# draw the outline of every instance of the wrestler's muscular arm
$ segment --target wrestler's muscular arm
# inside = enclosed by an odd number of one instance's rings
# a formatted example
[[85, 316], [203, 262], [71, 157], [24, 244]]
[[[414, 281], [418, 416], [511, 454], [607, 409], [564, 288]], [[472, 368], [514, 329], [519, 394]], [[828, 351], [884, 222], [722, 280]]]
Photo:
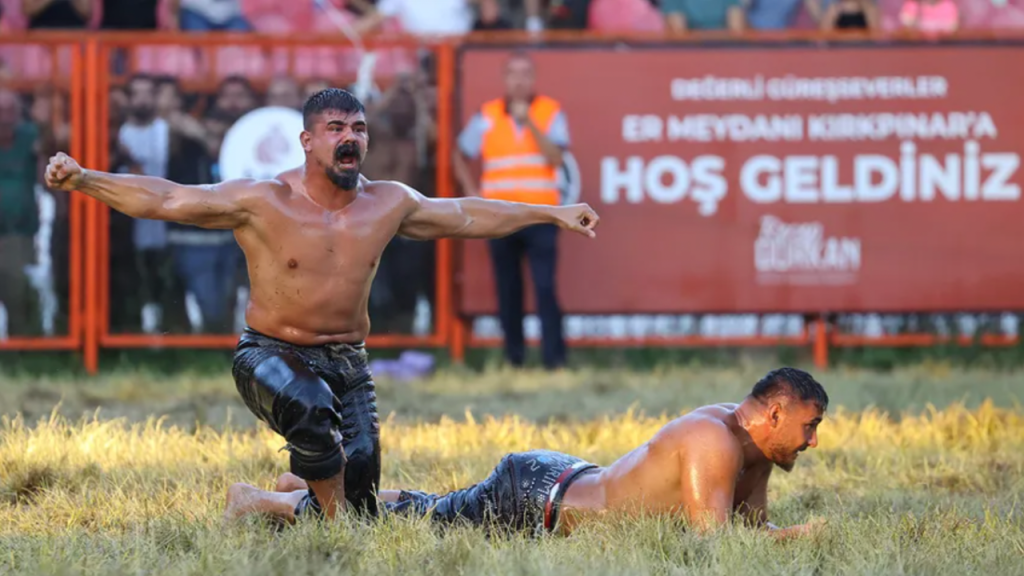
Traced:
[[399, 234], [412, 239], [429, 240], [446, 237], [457, 238], [497, 238], [506, 236], [526, 227], [538, 224], [553, 224], [589, 237], [596, 236], [594, 229], [599, 221], [598, 215], [586, 204], [566, 206], [543, 206], [476, 198], [428, 198], [402, 184], [394, 183], [403, 188], [407, 195], [407, 213], [399, 229]]
[[682, 442], [685, 448], [679, 451], [683, 507], [690, 525], [700, 533], [710, 532], [728, 523], [733, 513], [736, 482], [742, 466], [742, 451], [731, 432], [719, 422], [700, 422], [686, 430]]
[[135, 218], [172, 221], [211, 229], [233, 229], [245, 224], [249, 215], [246, 202], [256, 191], [254, 180], [236, 180], [208, 186], [184, 186], [161, 178], [133, 175], [113, 174], [82, 169], [75, 160], [63, 153], [59, 153], [50, 160], [45, 175], [46, 184], [52, 189], [77, 190], [101, 201], [118, 211]]
[[810, 535], [822, 526], [821, 522], [811, 523], [784, 528], [780, 528], [768, 521], [767, 512], [767, 487], [773, 467], [769, 466], [759, 475], [757, 482], [749, 497], [738, 505], [737, 509], [749, 524], [757, 527], [770, 529], [772, 536], [779, 540], [783, 540], [794, 537]]
[[[702, 533], [706, 533], [728, 523], [733, 514], [736, 482], [743, 463], [742, 451], [731, 432], [717, 423], [708, 422], [700, 424], [686, 432], [686, 449], [681, 451], [682, 465], [682, 489], [685, 511], [692, 526]], [[767, 483], [771, 473], [769, 469], [759, 480], [750, 497], [739, 505], [738, 509], [761, 526], [769, 528], [773, 537], [780, 540], [811, 534], [821, 526], [813, 523], [781, 529], [767, 522]]]

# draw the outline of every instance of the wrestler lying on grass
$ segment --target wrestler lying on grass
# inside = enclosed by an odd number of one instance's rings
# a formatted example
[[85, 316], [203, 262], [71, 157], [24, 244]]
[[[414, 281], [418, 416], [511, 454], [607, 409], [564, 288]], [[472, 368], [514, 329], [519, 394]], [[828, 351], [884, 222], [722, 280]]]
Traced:
[[[829, 403], [826, 391], [809, 373], [791, 368], [780, 368], [767, 373], [740, 404], [718, 404], [701, 407], [664, 425], [652, 439], [604, 468], [565, 454], [540, 450], [506, 455], [484, 482], [442, 496], [407, 490], [378, 492], [388, 513], [424, 516], [443, 524], [465, 523], [514, 531], [571, 533], [574, 528], [607, 512], [683, 514], [690, 526], [702, 532], [727, 523], [736, 513], [752, 526], [765, 527], [779, 538], [814, 533], [822, 524], [814, 523], [781, 529], [767, 521], [767, 485], [774, 467], [791, 472], [800, 451], [817, 446], [817, 428]], [[266, 492], [246, 484], [235, 484], [229, 489], [225, 519], [232, 520], [255, 514], [267, 514], [288, 522], [315, 513], [306, 506], [307, 483], [290, 473], [279, 478], [276, 492]]]

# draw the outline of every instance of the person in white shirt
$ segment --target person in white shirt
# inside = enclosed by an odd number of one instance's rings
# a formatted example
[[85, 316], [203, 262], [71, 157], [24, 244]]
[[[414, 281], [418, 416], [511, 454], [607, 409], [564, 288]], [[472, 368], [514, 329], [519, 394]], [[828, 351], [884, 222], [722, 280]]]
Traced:
[[363, 10], [364, 16], [356, 25], [356, 29], [362, 34], [376, 30], [389, 18], [396, 18], [404, 32], [416, 35], [431, 36], [463, 35], [471, 31], [475, 20], [472, 2], [493, 2], [497, 0], [432, 0], [428, 2], [421, 0], [380, 0], [375, 7], [362, 0], [350, 1], [350, 3]]
[[[149, 76], [139, 75], [132, 78], [128, 84], [129, 112], [126, 123], [120, 127], [118, 141], [124, 155], [131, 159], [131, 171], [147, 176], [166, 177], [169, 157], [169, 145], [170, 129], [168, 123], [157, 115], [156, 100], [156, 81]], [[161, 304], [166, 286], [163, 272], [167, 265], [169, 256], [167, 251], [168, 241], [166, 222], [153, 220], [135, 219], [133, 223], [133, 238], [140, 281], [140, 291], [144, 302], [142, 310], [142, 328], [145, 333], [156, 333], [160, 328], [163, 312]]]

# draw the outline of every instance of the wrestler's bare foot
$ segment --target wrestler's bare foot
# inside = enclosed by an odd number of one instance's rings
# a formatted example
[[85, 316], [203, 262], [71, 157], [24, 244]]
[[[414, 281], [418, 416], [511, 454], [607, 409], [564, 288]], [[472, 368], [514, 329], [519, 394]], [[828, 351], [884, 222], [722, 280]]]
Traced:
[[291, 492], [299, 490], [309, 490], [309, 485], [304, 480], [289, 472], [286, 472], [278, 478], [275, 489], [276, 492]]
[[259, 501], [260, 490], [253, 486], [242, 483], [237, 483], [230, 486], [227, 492], [226, 499], [226, 505], [224, 513], [224, 522], [231, 522], [237, 520], [257, 510], [253, 509], [258, 505]]
[[307, 490], [300, 490], [289, 492], [267, 492], [250, 485], [242, 483], [237, 483], [228, 488], [226, 506], [224, 514], [224, 523], [230, 523], [252, 514], [266, 514], [278, 520], [290, 523], [295, 523], [294, 510], [299, 501], [305, 496]]

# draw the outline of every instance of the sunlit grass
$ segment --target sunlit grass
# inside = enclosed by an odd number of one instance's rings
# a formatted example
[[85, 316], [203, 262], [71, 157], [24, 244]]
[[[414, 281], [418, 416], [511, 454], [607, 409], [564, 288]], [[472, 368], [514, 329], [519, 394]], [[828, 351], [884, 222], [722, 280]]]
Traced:
[[[820, 447], [803, 455], [793, 474], [775, 473], [770, 488], [770, 515], [777, 524], [793, 524], [818, 516], [830, 520], [826, 532], [817, 540], [778, 545], [756, 532], [738, 528], [704, 540], [683, 532], [671, 518], [610, 519], [585, 528], [571, 538], [488, 540], [480, 531], [461, 529], [442, 534], [419, 522], [390, 520], [374, 525], [345, 522], [326, 526], [300, 525], [278, 533], [257, 522], [226, 530], [219, 522], [226, 486], [238, 480], [266, 487], [288, 466], [281, 439], [266, 429], [172, 425], [153, 417], [143, 421], [88, 419], [70, 421], [58, 415], [31, 422], [7, 416], [0, 427], [0, 574], [305, 574], [540, 574], [544, 573], [713, 574], [875, 573], [880, 574], [1024, 574], [1024, 509], [1024, 411], [984, 403], [974, 408], [956, 403], [944, 407], [889, 414], [877, 409], [851, 411], [836, 406], [820, 429]], [[564, 451], [604, 465], [647, 439], [675, 413], [649, 417], [620, 406], [608, 406], [609, 414], [580, 422], [536, 421], [512, 414], [494, 417], [460, 413], [431, 422], [393, 416], [383, 424], [383, 488], [407, 487], [442, 492], [481, 480], [507, 452], [536, 448]], [[534, 394], [547, 393], [530, 383]]]

